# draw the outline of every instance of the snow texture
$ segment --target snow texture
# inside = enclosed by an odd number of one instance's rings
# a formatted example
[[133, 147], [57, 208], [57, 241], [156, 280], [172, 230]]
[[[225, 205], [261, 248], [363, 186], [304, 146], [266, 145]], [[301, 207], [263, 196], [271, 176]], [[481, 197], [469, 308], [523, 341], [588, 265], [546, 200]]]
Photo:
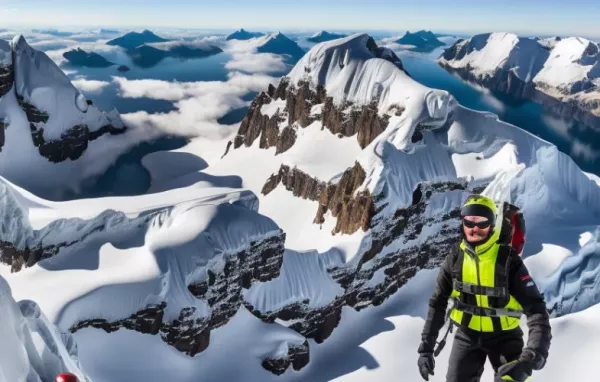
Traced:
[[92, 382], [81, 370], [79, 362], [77, 345], [70, 333], [61, 331], [48, 320], [34, 301], [24, 300], [17, 303], [12, 296], [10, 286], [4, 278], [0, 275], [0, 317], [2, 324], [0, 328], [0, 336], [2, 340], [0, 347], [0, 382], [20, 381], [27, 382], [40, 382], [53, 380], [58, 373], [69, 372], [75, 374], [81, 382]]
[[[12, 240], [28, 240], [42, 230], [48, 239], [62, 231], [71, 232], [84, 220], [98, 220], [103, 211], [129, 218], [121, 221], [53, 257], [13, 275], [2, 265], [0, 271], [9, 281], [16, 297], [36, 300], [52, 322], [64, 329], [80, 319], [103, 317], [109, 319], [123, 318], [146, 304], [168, 299], [167, 317], [172, 318], [181, 306], [196, 306], [200, 318], [210, 309], [200, 300], [193, 301], [186, 288], [187, 282], [205, 280], [209, 269], [220, 269], [225, 255], [233, 253], [253, 239], [269, 237], [281, 228], [286, 234], [286, 250], [279, 278], [255, 284], [243, 294], [247, 301], [267, 311], [308, 298], [313, 307], [326, 305], [342, 291], [325, 270], [333, 267], [355, 264], [370, 245], [372, 231], [358, 231], [351, 235], [330, 235], [336, 220], [328, 214], [322, 227], [313, 223], [319, 202], [295, 197], [280, 184], [268, 196], [261, 193], [266, 180], [285, 163], [323, 181], [335, 180], [358, 160], [367, 176], [359, 190], [368, 189], [372, 195], [383, 195], [381, 215], [387, 216], [410, 204], [417, 184], [424, 182], [490, 183], [483, 192], [500, 202], [512, 202], [523, 210], [528, 230], [524, 259], [550, 304], [559, 303], [561, 317], [551, 319], [554, 340], [548, 365], [533, 377], [549, 382], [569, 380], [594, 381], [600, 371], [594, 346], [600, 339], [599, 263], [600, 185], [554, 146], [492, 114], [462, 108], [450, 94], [415, 83], [398, 65], [377, 56], [365, 34], [318, 44], [300, 60], [289, 75], [292, 83], [308, 81], [313, 88], [321, 84], [339, 105], [348, 100], [361, 105], [376, 101], [381, 115], [394, 106], [406, 108], [400, 117], [392, 113], [386, 130], [362, 150], [354, 137], [338, 138], [317, 122], [299, 130], [293, 148], [275, 156], [275, 148], [239, 147], [202, 169], [168, 178], [163, 164], [154, 170], [159, 157], [145, 163], [151, 173], [158, 170], [164, 192], [139, 196], [55, 203], [43, 200], [6, 181], [5, 213], [18, 218], [3, 220], [3, 235]], [[95, 380], [113, 381], [124, 375], [131, 380], [281, 381], [389, 381], [401, 374], [406, 381], [419, 381], [415, 360], [430, 294], [435, 284], [436, 270], [422, 270], [382, 305], [357, 312], [345, 306], [339, 326], [322, 345], [310, 341], [310, 363], [306, 368], [277, 377], [262, 368], [257, 360], [284, 353], [290, 346], [301, 344], [305, 339], [284, 325], [263, 323], [242, 307], [228, 324], [211, 332], [211, 345], [201, 354], [191, 359], [177, 352], [156, 337], [125, 330], [109, 334], [89, 327], [76, 333], [82, 365]], [[423, 215], [427, 218], [446, 214], [466, 198], [464, 190], [452, 190], [433, 196]], [[435, 237], [443, 227], [438, 223], [422, 226], [422, 232], [410, 242], [392, 241], [378, 256]], [[437, 358], [434, 382], [443, 381], [452, 342], [451, 337], [445, 351]], [[199, 157], [214, 143], [195, 140], [177, 152]], [[505, 34], [493, 43], [510, 51], [519, 43]], [[530, 77], [537, 61], [527, 59], [518, 74]], [[418, 125], [424, 138], [414, 143], [411, 139]], [[378, 272], [369, 282], [373, 287], [385, 276]], [[135, 229], [142, 218], [148, 218], [148, 225]], [[482, 378], [492, 380], [489, 364]], [[490, 54], [487, 59], [501, 61], [501, 57]], [[24, 238], [9, 232], [23, 230]], [[165, 161], [175, 153], [162, 153]], [[56, 230], [48, 231], [55, 220]], [[576, 344], [581, 352], [571, 351]]]

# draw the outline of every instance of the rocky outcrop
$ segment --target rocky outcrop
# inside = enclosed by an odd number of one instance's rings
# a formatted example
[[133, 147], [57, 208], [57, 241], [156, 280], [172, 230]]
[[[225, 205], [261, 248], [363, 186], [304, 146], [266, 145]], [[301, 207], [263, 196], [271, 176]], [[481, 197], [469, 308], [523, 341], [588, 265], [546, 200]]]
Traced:
[[45, 112], [38, 109], [33, 105], [25, 101], [23, 97], [17, 95], [17, 99], [19, 104], [27, 116], [30, 126], [33, 143], [38, 149], [41, 155], [46, 158], [51, 162], [57, 163], [62, 162], [68, 159], [75, 160], [79, 158], [87, 149], [88, 143], [96, 139], [105, 134], [115, 135], [124, 133], [127, 128], [117, 128], [111, 125], [104, 126], [94, 131], [90, 131], [87, 125], [76, 125], [61, 134], [61, 138], [56, 140], [46, 140], [44, 137], [44, 125], [49, 119], [49, 115]]
[[319, 202], [314, 224], [322, 224], [325, 220], [325, 215], [329, 210], [333, 216], [337, 218], [337, 222], [332, 234], [342, 233], [351, 234], [360, 229], [366, 231], [369, 227], [373, 209], [373, 203], [370, 193], [366, 190], [354, 195], [359, 186], [364, 182], [366, 174], [358, 162], [353, 167], [346, 170], [338, 181], [334, 183], [327, 183], [309, 175], [297, 168], [290, 169], [288, 165], [281, 165], [280, 169], [277, 174], [271, 175], [263, 187], [262, 194], [267, 195], [276, 188], [279, 184], [283, 184], [286, 190], [293, 192], [294, 196]]
[[[260, 148], [265, 149], [275, 146], [277, 154], [287, 151], [295, 142], [297, 129], [306, 127], [316, 121], [322, 121], [323, 127], [327, 128], [331, 133], [343, 137], [350, 137], [356, 135], [359, 146], [363, 149], [385, 130], [392, 114], [399, 116], [403, 111], [402, 107], [393, 107], [381, 116], [378, 109], [378, 99], [366, 105], [357, 105], [347, 101], [342, 105], [335, 105], [332, 97], [328, 97], [325, 89], [322, 85], [312, 89], [307, 81], [301, 81], [296, 84], [289, 84], [289, 78], [284, 77], [276, 89], [274, 85], [269, 86], [267, 92], [261, 92], [253, 101], [246, 116], [242, 122], [233, 143], [234, 149], [243, 146], [250, 147], [256, 139], [260, 137]], [[276, 111], [272, 116], [263, 115], [260, 111], [263, 105], [267, 105], [276, 100], [285, 100], [285, 109]], [[322, 108], [320, 112], [314, 112], [314, 107], [318, 105]]]
[[278, 235], [260, 241], [252, 242], [247, 249], [234, 253], [225, 256], [223, 269], [218, 272], [207, 270], [207, 280], [191, 283], [188, 287], [189, 291], [197, 298], [206, 300], [211, 308], [212, 312], [208, 322], [211, 329], [224, 325], [237, 311], [243, 302], [242, 289], [249, 289], [254, 282], [262, 282], [270, 280], [278, 276], [283, 260], [285, 234], [281, 231]]
[[8, 93], [12, 87], [14, 79], [13, 65], [0, 65], [0, 97], [1, 97]]
[[[264, 282], [279, 276], [284, 251], [285, 233], [281, 232], [266, 239], [251, 242], [246, 249], [225, 256], [225, 264], [218, 273], [207, 269], [207, 281], [192, 283], [187, 288], [197, 298], [206, 300], [211, 309], [207, 317], [197, 317], [195, 307], [187, 307], [182, 309], [178, 318], [170, 322], [164, 322], [164, 310], [169, 302], [164, 301], [157, 305], [150, 305], [126, 318], [110, 322], [104, 319], [84, 320], [73, 325], [69, 330], [73, 333], [85, 327], [91, 327], [101, 329], [109, 333], [121, 329], [127, 329], [147, 334], [160, 335], [163, 341], [189, 356], [193, 356], [203, 351], [210, 345], [210, 331], [224, 325], [235, 315], [243, 303], [242, 288], [247, 289], [255, 282]], [[288, 353], [288, 361], [297, 367], [308, 363], [308, 345], [305, 350], [295, 349]]]
[[0, 119], [0, 152], [1, 152], [5, 142], [5, 130], [8, 126], [8, 123], [5, 122], [4, 119]]
[[285, 373], [291, 365], [294, 370], [298, 371], [308, 364], [309, 360], [309, 348], [308, 341], [306, 341], [301, 345], [288, 345], [288, 351], [287, 355], [279, 357], [267, 358], [263, 359], [262, 365], [265, 369], [276, 375], [281, 375]]
[[[455, 191], [475, 192], [480, 193], [486, 185], [474, 187], [463, 181], [448, 181], [446, 182], [422, 182], [414, 189], [412, 203], [390, 215], [385, 209], [386, 205], [384, 195], [378, 195], [373, 199], [376, 210], [369, 223], [372, 234], [370, 247], [363, 253], [357, 263], [327, 269], [333, 279], [343, 287], [344, 293], [325, 306], [313, 307], [308, 299], [293, 302], [273, 311], [259, 311], [246, 301], [245, 306], [251, 313], [266, 323], [278, 322], [319, 343], [325, 341], [340, 323], [342, 307], [347, 306], [359, 311], [367, 307], [380, 305], [406, 283], [421, 269], [432, 269], [438, 267], [446, 255], [458, 242], [460, 235], [460, 204], [448, 212], [426, 216], [425, 211], [434, 195]], [[427, 226], [442, 227], [434, 234], [416, 242]], [[274, 373], [284, 372], [286, 367], [282, 360], [268, 364]], [[385, 251], [394, 243], [399, 243], [397, 250]], [[352, 190], [352, 182], [346, 181], [347, 188]], [[360, 174], [360, 169], [355, 166], [354, 173]], [[361, 176], [357, 175], [353, 178], [359, 180]]]
[[481, 76], [474, 74], [474, 69], [469, 66], [462, 68], [455, 68], [443, 62], [438, 64], [451, 73], [456, 74], [467, 81], [473, 82], [485, 87], [511, 96], [518, 100], [522, 100], [526, 99], [530, 100], [534, 99], [536, 94], [535, 85], [531, 82], [526, 82], [517, 77], [513, 71], [498, 69], [490, 76]]
[[290, 167], [286, 165], [281, 165], [279, 172], [271, 176], [263, 187], [262, 194], [267, 195], [281, 183], [288, 191], [292, 191], [294, 196], [310, 200], [316, 201], [320, 200], [321, 194], [326, 187], [326, 183], [305, 173], [297, 168], [290, 169]]
[[[575, 119], [588, 126], [600, 128], [600, 99], [584, 95], [593, 91], [598, 91], [598, 87], [592, 79], [586, 78], [572, 83], [564, 87], [556, 87], [537, 80], [533, 82], [536, 72], [530, 75], [528, 80], [521, 80], [511, 68], [505, 69], [497, 68], [490, 74], [477, 74], [477, 69], [469, 65], [462, 67], [455, 67], [450, 63], [459, 61], [472, 52], [482, 48], [472, 41], [467, 41], [460, 39], [453, 45], [445, 50], [438, 64], [449, 72], [457, 75], [465, 80], [485, 87], [493, 91], [505, 94], [518, 101], [528, 100], [536, 102], [542, 105], [544, 109], [557, 116], [569, 120]], [[598, 45], [590, 42], [583, 57], [592, 57], [598, 54]], [[557, 41], [548, 46], [541, 44], [537, 45], [553, 56], [552, 50]]]
[[347, 102], [341, 107], [335, 105], [332, 98], [328, 96], [325, 100], [323, 108], [322, 117], [323, 125], [327, 128], [334, 134], [349, 137], [356, 134], [358, 142], [361, 148], [365, 148], [369, 144], [380, 134], [384, 131], [388, 124], [390, 116], [386, 114], [381, 117], [378, 113], [377, 101], [373, 101], [367, 105], [357, 105]]
[[308, 338], [313, 338], [317, 343], [321, 343], [327, 339], [338, 325], [341, 319], [342, 308], [346, 303], [345, 296], [338, 297], [330, 304], [326, 306], [317, 308], [311, 307], [309, 300], [304, 300], [287, 305], [275, 311], [261, 312], [256, 309], [249, 303], [245, 303], [246, 308], [254, 315], [267, 323], [272, 323], [276, 320], [287, 321], [292, 321], [293, 323], [287, 327]]
[[[17, 225], [9, 227], [9, 231], [19, 231], [3, 233], [3, 239], [0, 239], [0, 263], [11, 266], [11, 272], [19, 272], [25, 267], [30, 267], [42, 260], [55, 256], [62, 250], [81, 243], [93, 234], [105, 231], [110, 232], [115, 229], [123, 230], [129, 228], [134, 229], [145, 229], [146, 224], [157, 214], [153, 213], [129, 219], [124, 213], [107, 210], [91, 220], [84, 220], [77, 218], [56, 220], [40, 230], [27, 231], [31, 228], [23, 223], [12, 221]], [[46, 237], [59, 236], [61, 230], [68, 230], [70, 234], [67, 240], [56, 243], [44, 243]], [[15, 233], [17, 238], [21, 239], [26, 236], [22, 245], [15, 245], [15, 239], [7, 240], [6, 235], [15, 237]], [[20, 213], [14, 209], [10, 212], [14, 215], [11, 219], [16, 220]]]
[[62, 243], [62, 245], [58, 245], [46, 247], [38, 246], [31, 247], [26, 247], [22, 249], [18, 248], [12, 243], [0, 239], [0, 262], [7, 265], [11, 266], [11, 272], [17, 272], [23, 269], [23, 267], [30, 267], [34, 265], [38, 262], [43, 259], [49, 258], [57, 254], [61, 247], [66, 247], [68, 243]]
[[365, 172], [357, 161], [352, 168], [346, 170], [337, 183], [330, 183], [321, 192], [317, 214], [314, 221], [317, 224], [322, 224], [325, 220], [324, 216], [328, 210], [333, 216], [337, 218], [337, 222], [332, 234], [342, 233], [351, 234], [355, 232], [359, 229], [365, 231], [369, 229], [374, 208], [373, 200], [368, 190], [360, 191], [355, 196], [355, 192], [364, 181], [366, 177]]
[[103, 330], [108, 333], [123, 329], [133, 330], [145, 334], [160, 335], [163, 341], [189, 356], [193, 356], [203, 351], [208, 347], [210, 338], [210, 330], [207, 329], [207, 323], [205, 319], [192, 317], [196, 308], [183, 309], [180, 314], [178, 319], [171, 322], [163, 322], [164, 310], [167, 305], [166, 301], [156, 305], [150, 305], [126, 318], [111, 322], [104, 319], [94, 319], [81, 321], [69, 329], [72, 334], [83, 328], [90, 327]]
[[291, 134], [288, 130], [284, 135], [284, 131], [280, 133], [279, 124], [285, 121], [287, 116], [284, 112], [278, 111], [271, 117], [260, 114], [261, 106], [271, 103], [272, 100], [267, 93], [261, 92], [253, 101], [245, 118], [242, 121], [238, 133], [234, 139], [233, 147], [236, 149], [242, 146], [250, 147], [256, 139], [260, 137], [260, 149], [266, 149], [273, 146], [277, 147], [276, 153], [280, 153], [282, 149], [291, 147], [295, 141], [295, 133]]

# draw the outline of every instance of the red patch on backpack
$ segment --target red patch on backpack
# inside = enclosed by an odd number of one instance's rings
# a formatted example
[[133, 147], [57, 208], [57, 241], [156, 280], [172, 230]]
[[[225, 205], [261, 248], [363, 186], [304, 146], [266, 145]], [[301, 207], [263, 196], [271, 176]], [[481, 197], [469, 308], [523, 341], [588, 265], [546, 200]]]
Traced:
[[521, 280], [523, 281], [527, 280], [531, 278], [530, 275], [523, 275], [525, 276], [521, 276]]

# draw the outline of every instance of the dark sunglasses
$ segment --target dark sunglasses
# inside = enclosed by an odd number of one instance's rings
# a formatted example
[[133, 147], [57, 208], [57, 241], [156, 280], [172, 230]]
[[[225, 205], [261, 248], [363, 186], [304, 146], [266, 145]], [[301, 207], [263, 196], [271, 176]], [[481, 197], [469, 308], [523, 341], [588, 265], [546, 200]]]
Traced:
[[491, 224], [491, 223], [488, 219], [488, 221], [479, 222], [475, 222], [467, 220], [463, 220], [463, 223], [465, 227], [470, 228], [479, 227], [477, 228], [483, 229], [488, 228]]

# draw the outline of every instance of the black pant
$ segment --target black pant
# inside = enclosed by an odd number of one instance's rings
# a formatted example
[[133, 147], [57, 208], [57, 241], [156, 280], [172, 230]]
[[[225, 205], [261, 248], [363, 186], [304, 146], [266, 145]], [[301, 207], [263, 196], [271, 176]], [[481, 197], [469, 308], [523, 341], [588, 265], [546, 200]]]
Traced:
[[449, 365], [446, 378], [446, 382], [479, 382], [484, 369], [486, 359], [488, 356], [495, 372], [503, 364], [499, 356], [504, 356], [507, 362], [518, 359], [524, 345], [522, 329], [518, 328], [513, 330], [496, 333], [483, 333], [477, 332], [467, 329], [459, 328], [456, 333], [450, 356]]

